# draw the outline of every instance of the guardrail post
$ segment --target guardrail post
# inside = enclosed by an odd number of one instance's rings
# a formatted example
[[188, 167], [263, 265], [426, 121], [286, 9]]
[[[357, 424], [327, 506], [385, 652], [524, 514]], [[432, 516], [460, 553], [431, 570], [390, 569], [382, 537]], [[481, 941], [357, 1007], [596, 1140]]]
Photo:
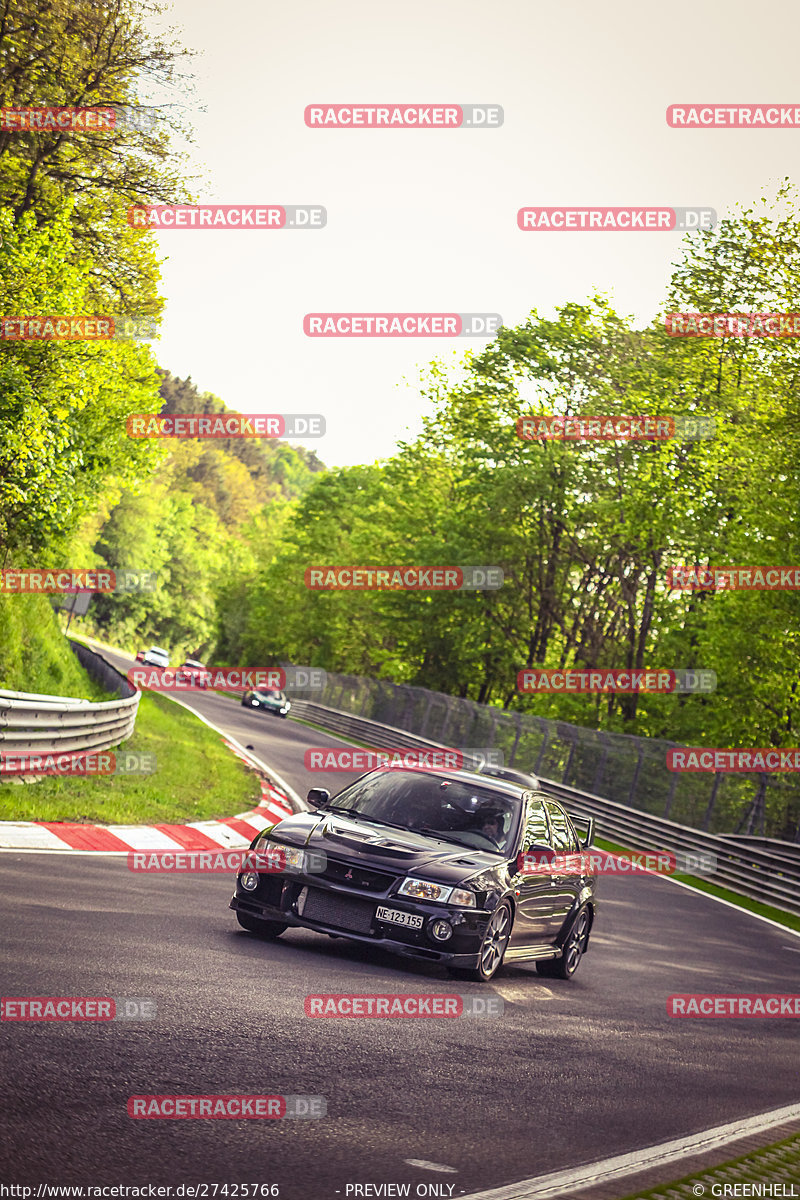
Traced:
[[[714, 778], [708, 803], [702, 825], [703, 831], [709, 831], [711, 819], [722, 777], [721, 772], [716, 772]], [[674, 779], [677, 781], [677, 774]]]
[[522, 725], [521, 724], [521, 713], [515, 713], [513, 714], [516, 730], [513, 744], [510, 753], [508, 766], [513, 766], [516, 758], [516, 754], [521, 734]]
[[677, 788], [679, 777], [677, 773], [672, 773], [669, 790], [663, 814], [664, 819], [668, 819], [671, 809]]
[[452, 701], [451, 697], [447, 696], [445, 706], [445, 715], [442, 727], [439, 733], [439, 739], [442, 744], [447, 744], [447, 734], [452, 713]]
[[543, 724], [539, 726], [542, 731], [542, 743], [540, 747], [535, 766], [534, 773], [538, 776], [544, 756], [549, 744], [550, 738], [550, 732], [548, 726]]
[[602, 753], [596, 766], [594, 779], [592, 789], [594, 793], [600, 794], [599, 790], [601, 786], [609, 751], [608, 743], [601, 731], [596, 731], [596, 738], [601, 741], [602, 749]]
[[420, 733], [421, 737], [426, 735], [430, 714], [434, 699], [433, 693], [428, 693], [425, 711], [421, 724]]
[[639, 744], [638, 751], [638, 755], [632, 778], [627, 802], [630, 807], [637, 807], [634, 801], [635, 796], [644, 755], [644, 746]]
[[570, 774], [576, 749], [576, 739], [573, 733], [570, 751], [562, 775], [562, 783], [566, 784]]

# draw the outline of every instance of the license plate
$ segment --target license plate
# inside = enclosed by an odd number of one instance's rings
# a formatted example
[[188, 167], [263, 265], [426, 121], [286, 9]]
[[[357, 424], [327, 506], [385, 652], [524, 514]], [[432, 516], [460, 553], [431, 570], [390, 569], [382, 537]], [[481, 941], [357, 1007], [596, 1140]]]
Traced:
[[412, 928], [421, 928], [424, 922], [423, 917], [383, 906], [379, 906], [376, 911], [376, 919]]

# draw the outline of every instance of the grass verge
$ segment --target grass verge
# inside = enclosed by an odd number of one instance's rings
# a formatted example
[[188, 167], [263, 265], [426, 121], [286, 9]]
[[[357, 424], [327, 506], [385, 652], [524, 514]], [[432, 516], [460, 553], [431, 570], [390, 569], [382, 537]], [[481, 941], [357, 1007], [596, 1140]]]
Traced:
[[57, 616], [46, 596], [29, 594], [0, 594], [0, 687], [6, 690], [81, 698], [97, 701], [107, 700], [110, 696], [83, 669], [60, 629]]
[[184, 708], [158, 693], [146, 692], [141, 697], [134, 735], [120, 748], [124, 752], [133, 751], [155, 756], [156, 770], [152, 774], [84, 777], [46, 777], [32, 784], [0, 783], [0, 820], [68, 821], [107, 824], [142, 824], [181, 823], [235, 814], [253, 807], [261, 800], [259, 780], [224, 744], [221, 737]]
[[[800, 1132], [785, 1139], [704, 1171], [686, 1176], [676, 1181], [629, 1195], [624, 1200], [677, 1200], [702, 1196], [730, 1196], [751, 1194], [741, 1184], [782, 1184], [786, 1190], [776, 1190], [775, 1194], [790, 1196], [797, 1193], [790, 1187], [800, 1176]], [[733, 1185], [728, 1192], [724, 1190], [724, 1185]]]

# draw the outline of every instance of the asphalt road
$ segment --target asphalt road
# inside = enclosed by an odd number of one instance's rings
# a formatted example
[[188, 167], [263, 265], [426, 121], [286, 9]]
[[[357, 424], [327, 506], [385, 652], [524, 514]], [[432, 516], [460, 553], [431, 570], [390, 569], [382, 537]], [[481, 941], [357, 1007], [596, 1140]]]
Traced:
[[[342, 741], [326, 733], [309, 729], [306, 725], [242, 706], [239, 698], [198, 690], [191, 692], [175, 692], [178, 698], [244, 745], [253, 747], [254, 754], [275, 769], [303, 798], [311, 786], [327, 787], [333, 795], [360, 773], [331, 772], [327, 773], [307, 771], [302, 760], [306, 748], [341, 747]], [[99, 653], [125, 674], [135, 662], [131, 657], [98, 647]]]
[[[275, 943], [262, 943], [240, 930], [227, 906], [232, 882], [224, 876], [132, 875], [121, 858], [0, 853], [0, 899], [4, 995], [153, 997], [159, 1012], [152, 1023], [106, 1024], [3, 1022], [0, 1026], [5, 1134], [0, 1152], [0, 1178], [13, 1184], [276, 1183], [290, 1200], [345, 1197], [348, 1184], [412, 1183], [434, 1184], [453, 1196], [641, 1147], [798, 1100], [797, 1023], [787, 1019], [673, 1020], [666, 1013], [666, 997], [675, 992], [797, 992], [800, 972], [800, 939], [654, 876], [603, 878], [593, 945], [573, 981], [543, 980], [532, 966], [508, 966], [490, 985], [456, 984], [436, 965], [403, 960], [303, 931], [288, 931]], [[319, 1120], [243, 1121], [140, 1121], [127, 1117], [128, 1096], [148, 1094], [301, 1094], [325, 1096], [329, 1115]], [[304, 1015], [303, 996], [322, 993], [491, 993], [505, 1000], [501, 1017], [446, 1020], [312, 1020]], [[301, 760], [304, 747], [337, 742], [300, 725], [255, 714], [213, 695], [196, 706], [275, 767], [302, 794], [310, 782]], [[409, 1164], [408, 1159], [451, 1168], [449, 1173]]]

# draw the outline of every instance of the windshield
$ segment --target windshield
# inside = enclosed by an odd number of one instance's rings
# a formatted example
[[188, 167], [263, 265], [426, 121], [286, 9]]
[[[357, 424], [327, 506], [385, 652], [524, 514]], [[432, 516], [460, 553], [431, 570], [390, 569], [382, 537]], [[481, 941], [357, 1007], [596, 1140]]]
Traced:
[[283, 693], [273, 690], [260, 689], [257, 694], [266, 699], [283, 701], [284, 699]]
[[390, 770], [372, 773], [347, 788], [331, 800], [329, 807], [408, 829], [434, 835], [438, 833], [447, 840], [473, 849], [509, 853], [515, 842], [522, 804], [520, 799], [458, 779], [446, 779], [426, 772]]

